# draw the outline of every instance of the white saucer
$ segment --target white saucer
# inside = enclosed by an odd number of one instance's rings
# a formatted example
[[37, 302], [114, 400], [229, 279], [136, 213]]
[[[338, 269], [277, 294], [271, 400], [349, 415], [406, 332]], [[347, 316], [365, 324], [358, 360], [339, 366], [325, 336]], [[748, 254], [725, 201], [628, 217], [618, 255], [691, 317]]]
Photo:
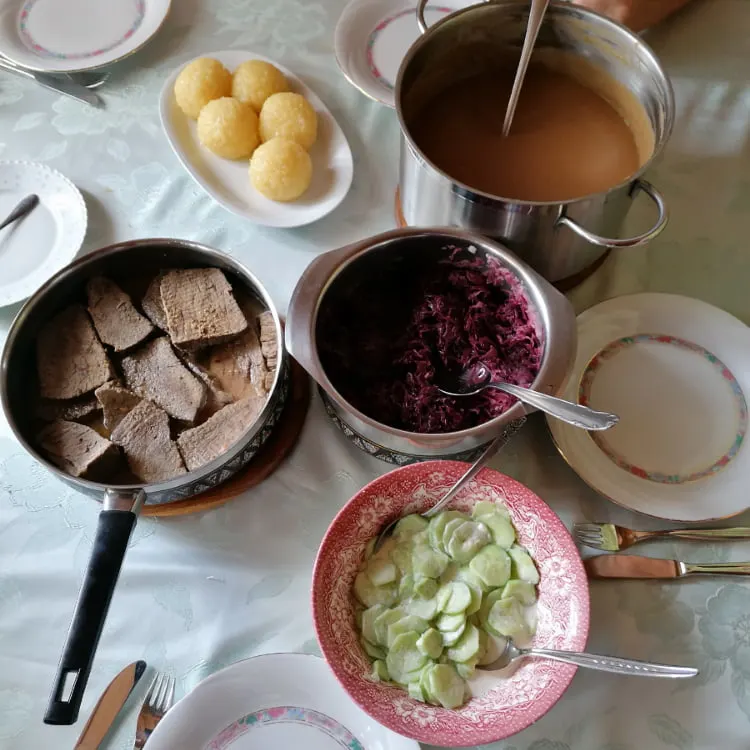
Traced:
[[23, 198], [34, 193], [40, 197], [40, 203], [22, 219], [0, 231], [0, 306], [10, 305], [28, 298], [54, 274], [74, 259], [83, 242], [87, 224], [87, 210], [79, 190], [62, 174], [42, 164], [31, 162], [0, 162], [0, 222], [4, 219]]
[[310, 150], [314, 172], [311, 186], [298, 200], [286, 203], [271, 201], [256, 191], [249, 182], [248, 160], [233, 161], [220, 158], [203, 147], [198, 140], [195, 122], [184, 115], [177, 105], [174, 95], [174, 83], [184, 64], [174, 71], [165, 82], [160, 98], [160, 114], [162, 125], [172, 149], [190, 175], [206, 192], [226, 209], [259, 225], [289, 228], [310, 224], [331, 212], [341, 203], [348, 192], [353, 178], [353, 157], [345, 135], [331, 113], [315, 93], [290, 71], [272, 60], [250, 51], [232, 50], [217, 52], [208, 52], [200, 56], [215, 58], [232, 71], [244, 61], [252, 59], [264, 60], [276, 66], [287, 78], [293, 91], [303, 95], [315, 109], [318, 116], [318, 138]]
[[624, 296], [604, 302], [582, 313], [578, 319], [578, 352], [575, 367], [563, 397], [618, 414], [621, 422], [607, 432], [589, 433], [548, 417], [548, 423], [559, 452], [584, 481], [611, 501], [635, 511], [674, 521], [693, 522], [728, 518], [750, 508], [750, 435], [748, 431], [748, 402], [750, 398], [750, 328], [726, 312], [701, 301], [676, 295], [647, 293]]
[[[351, 0], [340, 16], [335, 32], [335, 54], [340, 69], [349, 82], [367, 96], [389, 107], [394, 108], [394, 88], [399, 68], [406, 53], [419, 36], [416, 15], [416, 0]], [[425, 19], [430, 26], [453, 12], [477, 4], [481, 0], [432, 0], [425, 11]]]
[[135, 52], [155, 35], [166, 18], [171, 0], [31, 0], [5, 0], [0, 9], [0, 53], [16, 63], [33, 70], [47, 72], [73, 72], [93, 69], [109, 65]]
[[290, 750], [296, 749], [315, 750], [420, 750], [417, 742], [402, 737], [376, 723], [350, 699], [324, 661], [316, 656], [300, 654], [269, 654], [239, 662], [207, 678], [169, 711], [148, 740], [149, 750], [173, 750], [177, 748], [196, 750]]

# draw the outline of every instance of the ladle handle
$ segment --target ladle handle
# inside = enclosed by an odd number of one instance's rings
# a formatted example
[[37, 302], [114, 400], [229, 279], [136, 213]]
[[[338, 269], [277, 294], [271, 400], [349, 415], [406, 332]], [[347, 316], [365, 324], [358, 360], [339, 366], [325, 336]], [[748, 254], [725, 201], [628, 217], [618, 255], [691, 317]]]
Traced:
[[431, 518], [439, 512], [451, 502], [462, 488], [476, 476], [496, 454], [520, 428], [525, 422], [525, 416], [509, 424], [503, 433], [491, 441], [482, 453], [469, 468], [455, 483], [437, 503], [422, 515], [426, 518]]

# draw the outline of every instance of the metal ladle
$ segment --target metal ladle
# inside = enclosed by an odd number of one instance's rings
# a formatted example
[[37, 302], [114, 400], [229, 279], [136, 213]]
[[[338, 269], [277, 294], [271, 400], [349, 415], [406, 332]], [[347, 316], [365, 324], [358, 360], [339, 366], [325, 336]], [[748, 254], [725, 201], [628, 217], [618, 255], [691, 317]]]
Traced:
[[544, 17], [550, 0], [531, 0], [531, 5], [527, 27], [520, 59], [506, 111], [502, 133], [505, 138], [509, 135], [515, 112], [527, 70]]

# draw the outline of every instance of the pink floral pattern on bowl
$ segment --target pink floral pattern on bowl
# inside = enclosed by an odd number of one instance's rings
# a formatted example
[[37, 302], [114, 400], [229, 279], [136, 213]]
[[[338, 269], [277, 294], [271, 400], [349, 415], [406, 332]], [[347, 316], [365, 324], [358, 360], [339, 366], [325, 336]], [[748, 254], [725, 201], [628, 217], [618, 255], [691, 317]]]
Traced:
[[[370, 680], [370, 662], [360, 646], [354, 616], [352, 587], [366, 544], [387, 523], [408, 512], [418, 512], [428, 508], [465, 472], [466, 464], [452, 461], [432, 461], [401, 467], [373, 481], [353, 497], [334, 519], [321, 544], [313, 572], [312, 605], [316, 632], [323, 653], [334, 674], [356, 703], [376, 720], [400, 734], [425, 743], [453, 747], [477, 745], [498, 741], [521, 731], [543, 716], [561, 697], [575, 674], [575, 667], [546, 660], [527, 659], [508, 677], [498, 677], [495, 685], [457, 710], [448, 710], [414, 701], [400, 688]], [[452, 508], [468, 511], [481, 499], [507, 504], [521, 544], [529, 550], [540, 571], [538, 622], [534, 646], [583, 651], [589, 628], [588, 583], [578, 551], [568, 531], [551, 509], [528, 488], [503, 474], [486, 469], [453, 500]]]

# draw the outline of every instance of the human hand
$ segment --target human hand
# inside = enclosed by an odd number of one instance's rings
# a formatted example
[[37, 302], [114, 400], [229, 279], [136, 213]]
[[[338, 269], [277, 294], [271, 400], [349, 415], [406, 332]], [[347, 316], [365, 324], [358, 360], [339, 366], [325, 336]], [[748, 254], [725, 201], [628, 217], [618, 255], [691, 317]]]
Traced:
[[658, 23], [688, 3], [690, 0], [573, 0], [574, 4], [580, 5], [599, 12], [621, 23], [637, 33]]

